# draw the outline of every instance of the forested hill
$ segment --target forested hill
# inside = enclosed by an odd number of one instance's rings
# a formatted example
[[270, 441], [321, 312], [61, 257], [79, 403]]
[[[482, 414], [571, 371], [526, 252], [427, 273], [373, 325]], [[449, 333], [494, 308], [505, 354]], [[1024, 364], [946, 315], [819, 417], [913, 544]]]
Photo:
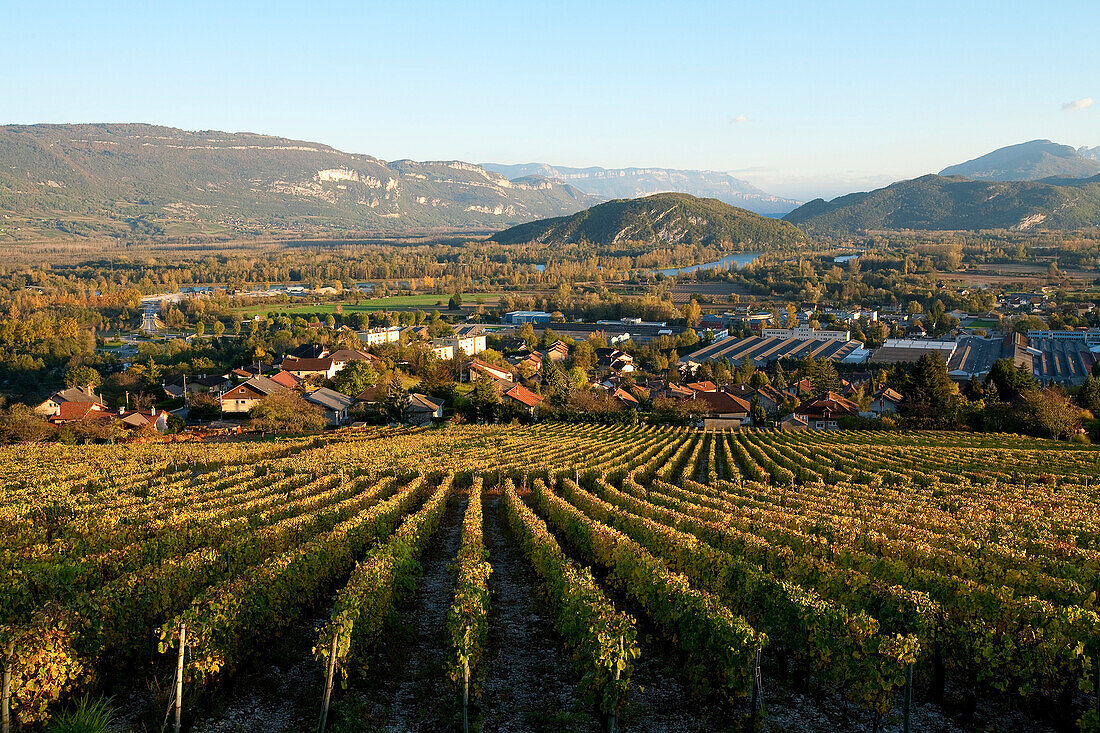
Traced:
[[887, 229], [950, 230], [1015, 229], [1076, 229], [1100, 226], [1100, 176], [1087, 179], [1049, 179], [1039, 182], [1019, 182], [972, 181], [964, 178], [929, 175], [904, 181], [869, 192], [848, 194], [828, 202], [820, 199], [809, 202], [784, 217], [786, 221], [796, 224], [812, 234], [842, 233]]
[[0, 242], [35, 238], [280, 234], [335, 234], [360, 231], [399, 233], [438, 228], [492, 230], [532, 219], [575, 212], [600, 200], [565, 184], [534, 176], [512, 180], [473, 164], [456, 161], [421, 162], [406, 160], [388, 162], [366, 155], [346, 153], [322, 144], [248, 133], [197, 132], [140, 124], [88, 124], [80, 125], [13, 125], [0, 127]]
[[760, 251], [800, 246], [809, 243], [808, 237], [794, 225], [780, 220], [767, 218], [714, 199], [700, 198], [680, 193], [664, 193], [633, 199], [620, 199], [600, 204], [575, 214], [521, 224], [496, 234], [491, 239], [503, 243], [573, 244], [585, 242], [604, 246], [628, 242], [639, 242], [655, 245], [684, 245]]

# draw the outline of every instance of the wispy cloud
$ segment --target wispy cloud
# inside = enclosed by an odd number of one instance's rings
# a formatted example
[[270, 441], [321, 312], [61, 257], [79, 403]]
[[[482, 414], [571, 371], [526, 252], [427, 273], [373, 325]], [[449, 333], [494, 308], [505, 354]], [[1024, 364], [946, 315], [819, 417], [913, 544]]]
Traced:
[[748, 121], [748, 117], [744, 114], [740, 114], [731, 118], [729, 121], [730, 124], [738, 124], [743, 123]]
[[1085, 109], [1093, 105], [1094, 101], [1090, 96], [1065, 103], [1061, 106], [1063, 111], [1076, 111]]

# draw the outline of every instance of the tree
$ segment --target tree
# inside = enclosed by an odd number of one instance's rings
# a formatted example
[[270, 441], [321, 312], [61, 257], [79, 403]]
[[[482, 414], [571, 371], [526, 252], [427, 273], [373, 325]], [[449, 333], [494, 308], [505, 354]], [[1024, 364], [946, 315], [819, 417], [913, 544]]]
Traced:
[[81, 386], [89, 386], [98, 387], [103, 383], [100, 375], [94, 368], [84, 365], [79, 365], [71, 368], [65, 373], [65, 383], [68, 387]]
[[0, 442], [7, 443], [30, 442], [37, 442], [43, 440], [53, 432], [51, 427], [44, 418], [27, 405], [15, 404], [0, 414]]
[[262, 398], [250, 412], [252, 429], [265, 433], [292, 434], [310, 434], [322, 432], [327, 422], [318, 407], [308, 402], [294, 391], [284, 390]]
[[1041, 390], [1029, 390], [1021, 395], [1034, 430], [1040, 434], [1054, 438], [1069, 437], [1078, 433], [1082, 422], [1081, 411], [1060, 388], [1049, 388]]
[[493, 418], [497, 405], [501, 403], [501, 398], [493, 381], [484, 374], [480, 374], [468, 398], [468, 403], [471, 415], [476, 420], [489, 420]]
[[200, 321], [196, 324], [195, 333], [196, 337], [202, 337], [205, 333], [205, 326], [204, 322]]
[[573, 382], [568, 378], [559, 365], [548, 359], [543, 365], [543, 383], [548, 400], [552, 405], [560, 407], [568, 404], [574, 388]]
[[692, 299], [682, 307], [681, 314], [689, 328], [693, 328], [699, 324], [702, 315], [701, 308], [696, 300]]
[[213, 333], [215, 337], [219, 337], [223, 335], [226, 329], [224, 323], [220, 320], [215, 320], [213, 327]]
[[221, 415], [221, 405], [220, 400], [208, 393], [201, 392], [191, 396], [188, 400], [188, 417], [196, 420], [205, 421], [218, 419]]
[[1025, 392], [1038, 388], [1030, 369], [1022, 364], [1018, 366], [1010, 359], [1000, 359], [994, 363], [985, 379], [985, 385], [995, 387], [997, 398], [1003, 401], [1010, 401], [1018, 398]]
[[789, 385], [787, 380], [785, 371], [780, 363], [776, 363], [775, 376], [772, 382], [775, 387], [780, 390], [785, 390]]
[[448, 304], [448, 309], [453, 311], [461, 309], [462, 305], [462, 297], [460, 293], [453, 293], [449, 299]]
[[334, 380], [334, 386], [337, 391], [349, 396], [354, 397], [377, 382], [378, 376], [369, 360], [350, 360], [336, 374]]
[[922, 413], [922, 417], [930, 418], [938, 424], [953, 421], [954, 417], [952, 409], [958, 396], [958, 387], [948, 375], [946, 361], [936, 352], [929, 352], [919, 358], [904, 390], [903, 394], [912, 412]]
[[523, 339], [526, 343], [528, 348], [533, 348], [537, 342], [537, 338], [532, 324], [528, 322], [523, 324], [516, 333], [517, 337]]
[[1098, 417], [1100, 417], [1100, 378], [1093, 376], [1089, 376], [1086, 380], [1079, 393], [1078, 398], [1079, 403], [1083, 408], [1088, 410]]
[[409, 394], [396, 371], [386, 385], [385, 393], [380, 401], [380, 408], [383, 415], [391, 422], [403, 422], [405, 418], [408, 408]]

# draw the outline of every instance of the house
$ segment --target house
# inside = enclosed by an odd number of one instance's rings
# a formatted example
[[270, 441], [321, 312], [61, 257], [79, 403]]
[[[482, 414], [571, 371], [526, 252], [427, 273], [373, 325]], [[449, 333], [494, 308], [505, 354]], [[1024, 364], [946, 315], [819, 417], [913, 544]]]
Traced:
[[289, 389], [297, 389], [304, 383], [303, 379], [290, 372], [281, 370], [270, 377], [271, 381]]
[[802, 379], [788, 386], [784, 391], [788, 394], [796, 398], [801, 398], [805, 395], [812, 394], [812, 382], [808, 379]]
[[533, 375], [538, 373], [542, 370], [543, 356], [541, 352], [533, 352], [515, 364], [516, 368], [521, 374], [528, 375]]
[[464, 364], [464, 371], [467, 381], [475, 381], [478, 374], [483, 374], [494, 380], [514, 381], [512, 372], [504, 368], [489, 363], [475, 357]]
[[322, 387], [305, 394], [304, 398], [309, 402], [320, 407], [328, 425], [333, 426], [341, 425], [347, 421], [348, 411], [353, 401], [351, 397], [327, 388]]
[[505, 337], [500, 340], [499, 346], [502, 351], [509, 352], [521, 351], [527, 349], [527, 343], [524, 339], [517, 337]]
[[331, 353], [327, 358], [333, 362], [337, 372], [349, 363], [353, 361], [367, 361], [376, 369], [381, 367], [381, 360], [372, 354], [354, 349], [340, 349]]
[[406, 422], [415, 425], [427, 425], [433, 420], [442, 420], [444, 401], [439, 399], [416, 393], [411, 393], [409, 397]]
[[805, 418], [795, 413], [791, 413], [781, 418], [778, 422], [780, 429], [786, 431], [803, 430], [808, 429], [809, 426]]
[[428, 347], [430, 353], [440, 360], [449, 360], [455, 357], [454, 345], [446, 339], [432, 339]]
[[704, 429], [711, 430], [739, 427], [750, 422], [750, 404], [740, 397], [724, 392], [697, 392], [694, 399], [705, 404], [708, 411], [704, 414], [703, 425]]
[[692, 399], [696, 396], [694, 391], [682, 385], [673, 383], [669, 383], [665, 388], [656, 392], [656, 396], [660, 396], [672, 399]]
[[819, 429], [834, 430], [838, 428], [838, 420], [844, 417], [857, 416], [861, 413], [857, 404], [834, 392], [825, 392], [819, 396], [806, 400], [795, 409], [794, 413], [806, 421], [810, 428]]
[[903, 398], [901, 394], [888, 387], [881, 390], [874, 395], [870, 407], [869, 412], [881, 418], [882, 416], [896, 414], [899, 412]]
[[569, 355], [569, 346], [564, 342], [559, 340], [554, 342], [544, 354], [544, 358], [556, 362], [561, 362], [567, 359]]
[[633, 361], [633, 357], [620, 349], [612, 348], [600, 348], [596, 350], [597, 366], [603, 369], [609, 369], [616, 373], [629, 373], [634, 371]]
[[287, 388], [269, 378], [261, 376], [256, 376], [228, 391], [220, 397], [221, 408], [223, 413], [247, 413], [261, 400], [269, 396], [286, 390]]
[[34, 408], [36, 413], [48, 417], [59, 414], [62, 405], [66, 403], [93, 403], [105, 409], [106, 403], [101, 396], [95, 394], [93, 385], [75, 386], [57, 392]]
[[317, 344], [303, 344], [288, 353], [288, 356], [300, 359], [319, 359], [328, 355], [328, 350], [323, 345]]
[[383, 387], [379, 385], [375, 385], [366, 388], [354, 397], [353, 404], [358, 405], [370, 405], [377, 404], [383, 395], [384, 391]]
[[692, 382], [684, 385], [694, 393], [705, 392], [717, 392], [717, 385], [710, 381], [702, 381], [698, 382]]
[[88, 402], [66, 401], [59, 404], [56, 412], [47, 416], [47, 420], [54, 424], [61, 424], [105, 417], [109, 414], [107, 407], [96, 402]]
[[149, 410], [127, 410], [123, 408], [119, 409], [118, 416], [124, 427], [128, 429], [138, 430], [146, 428], [152, 428], [163, 434], [168, 428], [167, 416], [168, 412], [164, 410], [158, 410], [154, 407]]
[[[458, 355], [471, 356], [486, 350], [486, 335], [470, 335], [468, 336], [457, 336], [440, 339], [439, 343], [443, 345], [450, 345], [452, 348], [452, 356]], [[433, 345], [437, 342], [433, 341]]]
[[386, 328], [382, 327], [368, 329], [357, 333], [359, 339], [367, 346], [373, 346], [399, 342], [402, 329], [398, 326], [395, 326]]
[[320, 377], [324, 379], [331, 379], [339, 369], [331, 358], [299, 358], [291, 356], [286, 356], [280, 365], [281, 369], [303, 379], [311, 377]]
[[640, 403], [638, 399], [632, 394], [620, 386], [616, 386], [610, 393], [610, 396], [617, 401], [624, 407], [628, 409], [639, 409]]
[[544, 400], [543, 398], [527, 389], [520, 384], [516, 384], [502, 394], [502, 401], [516, 405], [530, 415], [534, 416], [537, 405]]
[[749, 401], [755, 398], [760, 406], [768, 416], [776, 416], [780, 407], [787, 400], [787, 395], [768, 383], [755, 391]]
[[199, 377], [176, 376], [165, 380], [162, 384], [162, 388], [167, 396], [174, 398], [181, 398], [184, 393], [185, 385], [188, 396], [200, 393], [208, 393], [218, 397], [233, 386], [233, 382], [228, 375], [203, 375]]

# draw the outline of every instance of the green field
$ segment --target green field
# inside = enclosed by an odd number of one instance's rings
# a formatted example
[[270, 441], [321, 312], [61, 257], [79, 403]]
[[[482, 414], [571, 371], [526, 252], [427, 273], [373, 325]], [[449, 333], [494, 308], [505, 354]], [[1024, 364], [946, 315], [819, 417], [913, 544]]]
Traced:
[[[345, 314], [359, 312], [368, 312], [384, 310], [424, 309], [441, 307], [445, 309], [450, 298], [449, 294], [425, 294], [393, 296], [362, 300], [357, 304], [350, 301], [336, 301], [316, 303], [293, 301], [286, 303], [267, 303], [240, 308], [235, 311], [245, 315], [263, 315], [271, 311], [293, 315], [321, 313], [333, 313], [337, 305], [341, 305]], [[487, 305], [493, 305], [500, 296], [500, 293], [463, 293], [461, 297], [465, 306], [472, 306], [477, 304], [479, 297]]]

